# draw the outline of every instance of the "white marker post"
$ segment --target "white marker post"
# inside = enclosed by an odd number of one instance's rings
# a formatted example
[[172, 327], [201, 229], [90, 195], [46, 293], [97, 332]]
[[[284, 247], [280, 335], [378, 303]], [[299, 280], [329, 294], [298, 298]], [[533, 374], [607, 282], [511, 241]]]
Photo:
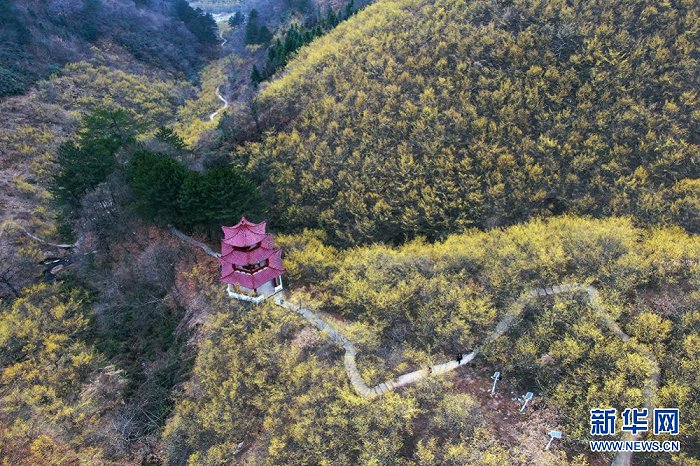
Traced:
[[525, 409], [530, 400], [532, 400], [532, 399], [534, 395], [532, 392], [527, 392], [524, 397], [524, 402], [522, 408], [521, 406], [520, 412], [523, 412]]
[[493, 379], [493, 383], [491, 391], [491, 395], [494, 395], [495, 393], [496, 386], [497, 382], [500, 378], [501, 375], [499, 371], [496, 371], [491, 378]]
[[561, 439], [562, 437], [562, 432], [558, 431], [551, 431], [550, 433], [549, 431], [550, 438], [545, 449], [545, 451], [550, 449], [550, 447], [554, 439]]

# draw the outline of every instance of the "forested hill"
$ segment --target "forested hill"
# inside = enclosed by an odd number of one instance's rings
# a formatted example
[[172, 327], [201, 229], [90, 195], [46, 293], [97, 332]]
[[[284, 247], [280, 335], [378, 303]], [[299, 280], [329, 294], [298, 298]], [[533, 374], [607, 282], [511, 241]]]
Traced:
[[[0, 466], [71, 465], [215, 466], [226, 465], [481, 465], [596, 466], [612, 463], [612, 455], [590, 451], [590, 408], [681, 408], [680, 434], [639, 438], [680, 441], [682, 452], [635, 453], [634, 464], [700, 466], [700, 317], [699, 44], [698, 0], [380, 0], [356, 13], [366, 0], [245, 0], [238, 15], [216, 26], [211, 16], [181, 0], [0, 0]], [[230, 298], [219, 278], [218, 233], [242, 217], [267, 221], [284, 256], [284, 293], [257, 305]], [[492, 396], [490, 375], [498, 369], [505, 376]], [[564, 433], [545, 451], [545, 443], [552, 428]], [[385, 393], [397, 378], [417, 382]], [[535, 396], [525, 411], [518, 398], [529, 391]]]
[[535, 216], [552, 214], [633, 215], [640, 224], [678, 224], [693, 232], [700, 231], [699, 131], [698, 2], [691, 0], [660, 3], [652, 0], [532, 1], [381, 0], [339, 26], [333, 32], [303, 49], [281, 77], [260, 93], [257, 120], [276, 132], [238, 151], [239, 158], [262, 183], [276, 219], [289, 227], [321, 226], [340, 244], [381, 241], [400, 241], [418, 234], [433, 238], [471, 226], [486, 227], [506, 225]]
[[97, 45], [103, 48], [115, 47], [123, 49], [143, 63], [163, 70], [180, 72], [191, 76], [207, 55], [215, 52], [217, 43], [216, 26], [211, 16], [191, 8], [186, 0], [126, 0], [30, 1], [0, 0], [0, 96], [23, 93], [30, 84], [52, 72], [58, 71], [63, 64], [88, 58], [93, 55], [92, 47]]

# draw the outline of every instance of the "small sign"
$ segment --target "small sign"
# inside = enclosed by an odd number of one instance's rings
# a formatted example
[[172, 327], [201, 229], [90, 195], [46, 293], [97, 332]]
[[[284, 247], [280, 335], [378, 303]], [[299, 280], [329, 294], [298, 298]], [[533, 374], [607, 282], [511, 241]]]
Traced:
[[493, 383], [490, 394], [493, 395], [495, 394], [496, 385], [499, 379], [500, 379], [501, 373], [498, 371], [496, 371], [491, 378], [493, 379]]
[[562, 432], [558, 431], [551, 431], [550, 433], [549, 431], [550, 438], [545, 448], [545, 450], [549, 450], [551, 446], [554, 439], [561, 439], [562, 437]]
[[527, 392], [524, 396], [523, 400], [523, 404], [521, 408], [520, 409], [521, 414], [525, 409], [529, 402], [530, 401], [531, 401], [534, 395], [532, 392]]

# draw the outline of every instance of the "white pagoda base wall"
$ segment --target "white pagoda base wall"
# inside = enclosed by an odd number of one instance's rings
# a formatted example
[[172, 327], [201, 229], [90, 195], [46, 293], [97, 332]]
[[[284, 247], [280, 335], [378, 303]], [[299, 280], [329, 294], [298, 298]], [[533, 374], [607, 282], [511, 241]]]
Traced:
[[[252, 296], [248, 294], [238, 293], [231, 285], [227, 285], [227, 292], [230, 297], [236, 299], [249, 302], [258, 303], [271, 296], [283, 290], [283, 286], [281, 277], [278, 277], [279, 284], [276, 288], [272, 281], [266, 282], [257, 289], [257, 296]], [[253, 290], [248, 290], [252, 293], [253, 293]]]

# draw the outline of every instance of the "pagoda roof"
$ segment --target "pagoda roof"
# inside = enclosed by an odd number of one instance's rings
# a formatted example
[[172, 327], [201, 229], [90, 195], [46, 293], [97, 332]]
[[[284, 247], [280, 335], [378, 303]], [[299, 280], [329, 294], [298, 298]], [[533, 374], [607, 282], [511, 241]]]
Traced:
[[255, 264], [259, 263], [269, 258], [273, 254], [275, 253], [275, 249], [270, 248], [263, 246], [247, 251], [242, 251], [235, 249], [231, 246], [224, 243], [222, 245], [222, 253], [221, 260], [239, 266]]
[[266, 220], [257, 224], [249, 221], [244, 217], [242, 217], [239, 223], [231, 227], [223, 226], [224, 238], [221, 242], [234, 247], [249, 247], [261, 242], [266, 239]]
[[285, 271], [284, 269], [272, 267], [272, 266], [265, 267], [253, 273], [242, 272], [234, 269], [232, 264], [222, 261], [221, 260], [222, 270], [222, 276], [220, 280], [221, 282], [229, 284], [237, 284], [250, 289], [255, 289], [272, 280], [277, 277], [281, 276]]
[[[251, 253], [257, 249], [242, 250], [231, 245], [227, 243], [222, 240], [221, 248], [221, 252], [222, 256], [228, 256], [232, 251], [236, 251], [244, 253]], [[275, 249], [275, 245], [274, 240], [271, 234], [265, 234], [264, 238], [261, 240], [259, 248], [265, 249], [271, 251]]]
[[282, 265], [282, 253], [281, 249], [275, 249], [268, 259], [268, 266], [275, 269], [284, 271], [285, 270]]

